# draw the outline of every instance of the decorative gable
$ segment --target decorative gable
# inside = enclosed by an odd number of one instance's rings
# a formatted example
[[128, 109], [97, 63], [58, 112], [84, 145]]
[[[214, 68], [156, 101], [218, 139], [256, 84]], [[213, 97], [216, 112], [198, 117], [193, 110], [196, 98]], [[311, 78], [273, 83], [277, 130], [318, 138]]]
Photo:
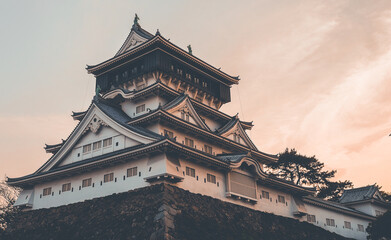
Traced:
[[152, 38], [154, 36], [153, 35], [141, 28], [141, 26], [137, 23], [135, 23], [132, 27], [131, 31], [123, 44], [118, 52], [117, 52], [115, 56], [117, 56], [136, 47]]
[[[95, 142], [102, 141], [100, 144], [101, 149], [105, 148], [103, 140], [111, 138], [112, 151], [118, 150], [121, 148], [129, 147], [140, 144], [147, 144], [155, 141], [161, 136], [152, 134], [148, 130], [126, 125], [125, 122], [128, 121], [128, 117], [123, 113], [112, 107], [101, 103], [93, 102], [89, 109], [84, 117], [61, 147], [36, 173], [48, 171], [55, 167], [71, 163], [77, 160], [73, 156], [78, 156], [80, 161], [90, 157], [94, 157], [93, 150]], [[90, 145], [85, 151], [82, 147]], [[107, 153], [109, 151], [103, 151], [102, 149], [101, 154]], [[87, 152], [91, 152], [90, 156], [85, 153]], [[117, 142], [118, 142], [118, 146], [114, 146]], [[119, 140], [114, 142], [115, 139]]]
[[206, 130], [211, 131], [204, 121], [199, 115], [194, 108], [188, 96], [184, 94], [178, 97], [171, 102], [167, 103], [164, 107], [163, 105], [163, 110], [165, 110], [169, 113], [175, 116], [184, 120], [200, 127]]
[[92, 133], [97, 133], [101, 126], [110, 126], [95, 114], [90, 122], [85, 128], [82, 133], [83, 134], [84, 134], [89, 131], [94, 132]]
[[226, 125], [220, 128], [217, 132], [220, 135], [224, 137], [234, 141], [240, 144], [241, 144], [245, 145], [254, 150], [257, 150], [256, 146], [253, 143], [243, 128], [241, 124], [237, 115], [231, 119]]

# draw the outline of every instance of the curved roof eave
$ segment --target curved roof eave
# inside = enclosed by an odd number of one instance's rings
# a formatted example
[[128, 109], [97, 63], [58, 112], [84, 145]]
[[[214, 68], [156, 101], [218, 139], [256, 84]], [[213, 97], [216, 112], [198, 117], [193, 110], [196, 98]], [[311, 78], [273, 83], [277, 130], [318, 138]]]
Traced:
[[98, 70], [108, 66], [145, 48], [151, 45], [156, 42], [160, 42], [169, 47], [175, 51], [188, 59], [201, 65], [218, 75], [224, 78], [233, 84], [238, 84], [239, 80], [239, 77], [235, 77], [228, 74], [216, 68], [202, 60], [189, 53], [167, 40], [159, 34], [156, 34], [154, 37], [137, 46], [136, 47], [125, 52], [121, 54], [115, 56], [101, 63], [94, 65], [87, 65], [86, 70], [90, 73], [94, 74]]

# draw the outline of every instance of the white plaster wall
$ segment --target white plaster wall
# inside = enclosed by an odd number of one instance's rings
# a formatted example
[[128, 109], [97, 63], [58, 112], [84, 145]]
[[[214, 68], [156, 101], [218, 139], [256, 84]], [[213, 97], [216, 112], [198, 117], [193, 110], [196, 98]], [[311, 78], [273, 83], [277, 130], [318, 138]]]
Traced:
[[[149, 97], [149, 98], [141, 100], [136, 102], [128, 100], [125, 101], [121, 103], [122, 110], [129, 116], [132, 118], [143, 115], [149, 112], [149, 110], [147, 109], [153, 110], [157, 109], [159, 105], [159, 102], [162, 106], [163, 105], [167, 102], [164, 98], [158, 97]], [[136, 107], [141, 105], [145, 103], [145, 111], [137, 114], [136, 111]]]
[[[322, 208], [318, 206], [305, 203], [306, 208], [308, 213], [316, 216], [316, 223], [312, 223], [315, 225], [323, 228], [329, 231], [334, 232], [343, 236], [350, 238], [358, 239], [362, 239], [362, 240], [366, 239], [367, 234], [366, 234], [365, 230], [370, 221], [337, 212], [332, 211], [328, 209]], [[336, 226], [334, 227], [326, 225], [326, 218], [334, 219]], [[351, 222], [352, 229], [348, 229], [344, 228], [344, 221], [348, 221]], [[357, 224], [360, 224], [364, 226], [364, 232], [359, 232]], [[306, 222], [306, 215], [301, 220]]]
[[[48, 208], [82, 201], [98, 197], [101, 197], [134, 189], [148, 186], [150, 184], [143, 179], [146, 177], [153, 176], [166, 171], [165, 162], [165, 155], [158, 155], [150, 158], [135, 159], [123, 164], [98, 170], [91, 172], [63, 179], [36, 185], [34, 188], [34, 192], [33, 209]], [[126, 177], [127, 173], [127, 168], [137, 167], [142, 176]], [[113, 172], [117, 181], [103, 183], [104, 174], [110, 173]], [[82, 179], [92, 178], [92, 183], [94, 186], [79, 189], [82, 184]], [[62, 184], [69, 183], [70, 181], [73, 191], [59, 192], [62, 188]], [[41, 196], [43, 192], [43, 189], [51, 186], [53, 195]]]
[[388, 210], [387, 209], [370, 203], [364, 203], [362, 204], [351, 205], [348, 207], [350, 207], [368, 214], [374, 216], [376, 216], [376, 210], [380, 211], [384, 213]]
[[[104, 154], [140, 144], [140, 143], [136, 141], [119, 134], [119, 133], [110, 127], [102, 126], [100, 130], [96, 134], [90, 131], [85, 134], [77, 143], [72, 150], [67, 155], [61, 163], [60, 166], [83, 160]], [[88, 154], [83, 154], [82, 149], [84, 145], [90, 144], [99, 141], [112, 137], [112, 145], [107, 147], [103, 147], [103, 141], [100, 149], [96, 150], [92, 150], [92, 145], [91, 150]]]
[[[257, 209], [262, 211], [271, 213], [287, 217], [293, 217], [292, 208], [291, 206], [292, 202], [292, 198], [291, 194], [274, 189], [271, 188], [260, 184], [257, 185], [258, 189], [257, 190], [258, 194], [257, 198], [258, 202], [256, 206]], [[261, 198], [262, 190], [265, 191], [269, 192], [269, 199], [263, 198]], [[278, 195], [284, 196], [285, 198], [285, 203], [278, 202]]]
[[[143, 179], [146, 177], [153, 176], [164, 173], [169, 173], [183, 178], [183, 181], [175, 184], [176, 186], [194, 193], [198, 193], [243, 206], [253, 209], [287, 217], [294, 218], [292, 211], [292, 196], [288, 193], [284, 192], [265, 186], [260, 183], [257, 184], [257, 201], [255, 204], [233, 198], [226, 198], [227, 189], [226, 185], [227, 177], [226, 172], [209, 168], [189, 159], [183, 159], [174, 157], [167, 157], [163, 154], [145, 158], [132, 160], [123, 164], [64, 179], [46, 183], [35, 186], [34, 191], [33, 209], [54, 207], [82, 201], [93, 198], [105, 196], [147, 186], [150, 184]], [[315, 225], [347, 237], [358, 239], [366, 239], [366, 233], [358, 231], [357, 224], [361, 224], [366, 228], [369, 221], [336, 212], [310, 204], [305, 204], [306, 209], [309, 214], [315, 215], [317, 221]], [[137, 166], [139, 173], [140, 171], [142, 176], [126, 177], [126, 169]], [[108, 183], [103, 183], [103, 175], [112, 172], [117, 181], [113, 181]], [[81, 188], [82, 180], [91, 177], [94, 187]], [[70, 182], [74, 191], [60, 192], [62, 184]], [[195, 173], [196, 177], [186, 176], [186, 166], [195, 169]], [[45, 196], [41, 196], [45, 187], [52, 187], [53, 195]], [[207, 182], [207, 173], [216, 175], [216, 184]], [[326, 226], [326, 218], [331, 218], [335, 220], [336, 227]], [[269, 192], [269, 199], [265, 199], [260, 197], [262, 190]], [[350, 221], [353, 229], [344, 229], [344, 221]], [[277, 201], [279, 195], [284, 196], [286, 203], [281, 203]], [[306, 221], [306, 215], [299, 220]]]
[[[194, 193], [198, 193], [220, 199], [225, 199], [225, 174], [219, 171], [213, 170], [199, 165], [195, 163], [188, 160], [179, 159], [179, 167], [177, 171], [174, 164], [168, 167], [168, 172], [172, 174], [178, 174], [184, 178], [183, 181], [176, 184], [179, 187]], [[187, 176], [186, 173], [186, 167], [189, 167], [195, 169], [195, 177]], [[216, 176], [216, 184], [211, 183], [207, 181], [207, 175], [208, 173]]]

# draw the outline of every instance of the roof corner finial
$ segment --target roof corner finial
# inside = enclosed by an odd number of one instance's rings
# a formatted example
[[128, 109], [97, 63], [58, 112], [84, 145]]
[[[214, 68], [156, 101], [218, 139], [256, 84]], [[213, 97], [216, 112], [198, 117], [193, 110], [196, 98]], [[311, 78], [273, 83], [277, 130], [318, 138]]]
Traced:
[[160, 36], [161, 35], [159, 30], [158, 28], [155, 35], [159, 35]]
[[138, 21], [140, 20], [140, 19], [137, 14], [136, 12], [135, 14], [134, 21], [134, 25], [139, 25]]
[[188, 48], [188, 52], [191, 56], [192, 54], [192, 48], [190, 44], [186, 47]]

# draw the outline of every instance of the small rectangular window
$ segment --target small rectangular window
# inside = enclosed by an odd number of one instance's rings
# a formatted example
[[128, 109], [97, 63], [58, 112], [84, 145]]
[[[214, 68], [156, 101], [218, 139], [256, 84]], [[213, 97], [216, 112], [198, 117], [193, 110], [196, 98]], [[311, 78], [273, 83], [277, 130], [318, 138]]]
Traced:
[[334, 228], [335, 224], [335, 220], [334, 219], [330, 219], [326, 218], [326, 225], [329, 226], [333, 226]]
[[192, 139], [186, 138], [185, 139], [185, 145], [193, 148], [194, 146], [194, 141]]
[[262, 190], [262, 198], [267, 199], [269, 199], [269, 192], [265, 191]]
[[140, 113], [145, 111], [145, 104], [143, 104], [136, 107], [136, 114]]
[[92, 180], [93, 179], [90, 178], [82, 180], [82, 186], [83, 188], [91, 186]]
[[212, 154], [212, 147], [208, 145], [205, 144], [204, 147], [204, 152], [211, 154]]
[[195, 177], [195, 169], [188, 167], [186, 167], [186, 175], [193, 177]]
[[173, 138], [174, 136], [173, 132], [169, 131], [165, 129], [164, 130], [164, 136], [168, 137], [169, 138]]
[[43, 196], [51, 195], [52, 193], [52, 188], [50, 187], [46, 188], [44, 188], [43, 191]]
[[62, 187], [62, 192], [70, 191], [71, 189], [71, 183], [65, 183], [67, 184], [63, 184]]
[[104, 139], [103, 142], [103, 147], [108, 147], [112, 145], [112, 138], [106, 138], [108, 139]]
[[211, 174], [207, 174], [207, 182], [209, 182], [215, 184], [216, 184], [216, 176], [215, 176]]
[[278, 195], [278, 202], [283, 203], [285, 203], [285, 197], [280, 195]]
[[348, 229], [351, 229], [351, 222], [345, 221], [344, 222], [344, 227]]
[[363, 232], [364, 232], [364, 226], [360, 224], [358, 224], [358, 231]]
[[308, 222], [312, 222], [315, 223], [316, 221], [316, 216], [314, 215], [307, 215], [307, 220]]
[[91, 144], [83, 146], [83, 154], [86, 154], [91, 152]]
[[137, 167], [135, 167], [127, 169], [127, 177], [137, 176]]
[[102, 142], [100, 141], [96, 142], [94, 142], [93, 145], [93, 151], [97, 151], [97, 150], [101, 149]]
[[104, 177], [104, 182], [107, 183], [105, 182], [109, 182], [113, 181], [114, 177], [114, 173], [108, 173], [110, 174], [105, 174]]

